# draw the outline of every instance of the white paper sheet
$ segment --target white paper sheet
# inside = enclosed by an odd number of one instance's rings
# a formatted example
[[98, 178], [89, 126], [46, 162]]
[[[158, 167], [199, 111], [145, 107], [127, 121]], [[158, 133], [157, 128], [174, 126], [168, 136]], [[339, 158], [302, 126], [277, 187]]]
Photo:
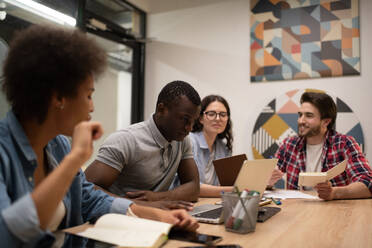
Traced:
[[326, 172], [303, 172], [299, 173], [299, 180], [298, 185], [302, 186], [313, 187], [319, 183], [327, 182], [329, 180], [342, 173], [345, 169], [347, 164], [347, 160], [344, 160], [334, 167]]
[[276, 189], [278, 190], [270, 191], [265, 191], [263, 197], [269, 198], [274, 197], [272, 198], [287, 199], [319, 199], [319, 197], [304, 193], [300, 191], [296, 190], [282, 190]]

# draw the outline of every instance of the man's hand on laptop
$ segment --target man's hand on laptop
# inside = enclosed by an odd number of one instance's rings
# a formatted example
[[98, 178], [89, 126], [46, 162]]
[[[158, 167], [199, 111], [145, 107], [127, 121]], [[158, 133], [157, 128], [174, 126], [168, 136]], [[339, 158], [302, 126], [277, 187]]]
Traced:
[[276, 167], [273, 171], [271, 176], [268, 182], [268, 186], [270, 187], [274, 187], [273, 186], [277, 181], [283, 177], [284, 173], [280, 170], [277, 168]]
[[128, 192], [126, 193], [126, 197], [131, 198], [129, 199], [134, 199], [144, 201], [155, 201], [160, 200], [157, 196], [155, 192], [150, 191], [146, 190], [142, 191], [138, 191]]
[[155, 201], [154, 204], [159, 206], [158, 207], [158, 208], [165, 209], [184, 209], [188, 211], [191, 211], [193, 208], [194, 204], [190, 202], [177, 200], [171, 201], [166, 200], [163, 200], [159, 201]]
[[191, 211], [193, 208], [194, 204], [190, 202], [178, 200], [170, 201], [172, 200], [168, 200], [150, 201], [146, 201], [134, 199], [134, 202], [137, 204], [145, 206], [149, 206], [166, 210], [181, 209], [183, 209], [187, 211]]

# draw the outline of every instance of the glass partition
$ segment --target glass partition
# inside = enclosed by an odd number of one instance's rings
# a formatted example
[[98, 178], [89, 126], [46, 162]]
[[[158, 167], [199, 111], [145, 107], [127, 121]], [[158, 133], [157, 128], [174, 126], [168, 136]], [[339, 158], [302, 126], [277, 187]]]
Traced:
[[146, 15], [144, 12], [127, 2], [122, 0], [86, 0], [77, 18], [77, 25], [85, 31], [115, 43], [113, 50], [109, 50], [108, 53], [110, 64], [113, 68], [120, 68], [121, 70], [131, 74], [131, 123], [135, 123], [143, 120], [144, 104], [144, 68], [146, 32], [145, 31]]
[[145, 38], [145, 32], [143, 24], [142, 26], [143, 18], [143, 14], [138, 10], [134, 7], [123, 1], [117, 0], [86, 0], [86, 10], [90, 12], [94, 13], [103, 18], [110, 21], [110, 23], [114, 24], [124, 29], [125, 34], [133, 36], [137, 38]]
[[[112, 116], [103, 120], [111, 120], [115, 125], [115, 129], [143, 120], [144, 68], [144, 59], [145, 45], [141, 40], [145, 38], [145, 13], [125, 1], [119, 0], [39, 0], [35, 1], [27, 0], [0, 0], [0, 64], [2, 68], [2, 59], [6, 57], [7, 46], [15, 31], [26, 27], [32, 24], [49, 24], [54, 25], [77, 26], [91, 35], [107, 53], [109, 65], [108, 71], [102, 78], [103, 83], [99, 86], [105, 92], [111, 91], [115, 94], [116, 104], [110, 112]], [[9, 108], [4, 95], [0, 92], [0, 118], [4, 117]], [[107, 101], [102, 94], [102, 99], [98, 97], [95, 102], [96, 106], [96, 112], [100, 112], [99, 107], [107, 107]], [[100, 115], [95, 116], [100, 120]]]

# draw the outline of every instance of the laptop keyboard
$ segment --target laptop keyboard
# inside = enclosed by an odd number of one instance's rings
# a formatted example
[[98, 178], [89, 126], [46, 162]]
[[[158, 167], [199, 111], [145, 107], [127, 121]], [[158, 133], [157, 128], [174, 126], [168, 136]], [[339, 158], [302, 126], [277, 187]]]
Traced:
[[[202, 212], [195, 214], [192, 215], [200, 220], [204, 220], [204, 222], [208, 222], [209, 219], [211, 223], [213, 219], [217, 219], [221, 217], [223, 211], [223, 207], [222, 206], [219, 208], [214, 209], [207, 211]], [[263, 222], [279, 212], [281, 209], [277, 207], [260, 207], [258, 213], [257, 223], [258, 222]]]
[[220, 217], [222, 213], [223, 209], [222, 207], [220, 208], [218, 208], [204, 212], [193, 215], [196, 217], [204, 218], [208, 218], [215, 219]]

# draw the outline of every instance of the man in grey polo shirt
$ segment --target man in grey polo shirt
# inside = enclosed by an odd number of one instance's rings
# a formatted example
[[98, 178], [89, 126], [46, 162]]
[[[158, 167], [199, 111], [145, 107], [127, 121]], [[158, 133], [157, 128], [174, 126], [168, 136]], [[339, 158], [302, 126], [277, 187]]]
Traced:
[[[165, 86], [161, 91], [158, 97], [155, 114], [149, 120], [132, 125], [127, 128], [111, 134], [100, 148], [97, 158], [85, 171], [86, 178], [102, 189], [117, 195], [139, 200], [150, 201], [174, 200], [193, 201], [197, 200], [199, 193], [199, 175], [193, 156], [191, 145], [188, 135], [192, 128], [194, 122], [199, 115], [201, 101], [199, 95], [190, 84], [180, 81], [173, 81]], [[174, 178], [177, 172], [181, 182], [179, 187], [170, 190], [169, 188]]]

